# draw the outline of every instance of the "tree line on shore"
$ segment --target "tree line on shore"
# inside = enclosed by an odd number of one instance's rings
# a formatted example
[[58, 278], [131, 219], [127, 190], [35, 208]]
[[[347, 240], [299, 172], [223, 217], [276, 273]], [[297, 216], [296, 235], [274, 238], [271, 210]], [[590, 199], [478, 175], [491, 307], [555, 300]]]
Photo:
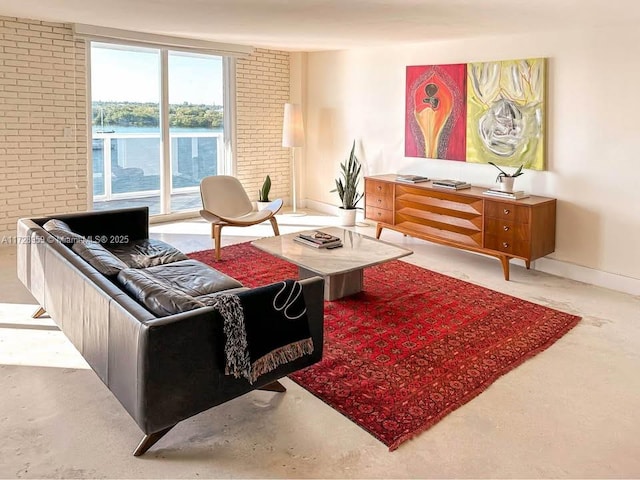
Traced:
[[[155, 103], [113, 102], [92, 102], [92, 109], [93, 125], [100, 127], [112, 126], [131, 127], [159, 127], [159, 105]], [[221, 127], [223, 122], [223, 107], [218, 105], [198, 105], [186, 103], [180, 104], [169, 104], [169, 121], [170, 127], [189, 128], [214, 128]]]

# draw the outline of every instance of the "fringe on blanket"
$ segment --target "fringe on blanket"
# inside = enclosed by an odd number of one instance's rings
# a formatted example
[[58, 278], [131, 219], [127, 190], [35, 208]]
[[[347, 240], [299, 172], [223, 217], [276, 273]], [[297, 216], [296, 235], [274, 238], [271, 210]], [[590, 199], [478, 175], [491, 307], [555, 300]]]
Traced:
[[258, 377], [275, 369], [279, 366], [300, 358], [304, 355], [313, 353], [313, 343], [311, 338], [307, 338], [281, 347], [268, 353], [251, 364], [251, 374], [249, 380], [251, 384], [256, 381]]
[[279, 366], [297, 359], [304, 355], [313, 353], [313, 343], [311, 338], [304, 339], [280, 347], [259, 358], [252, 363], [249, 355], [244, 314], [239, 297], [232, 294], [222, 294], [217, 296], [215, 306], [223, 318], [224, 322], [224, 332], [226, 337], [225, 348], [226, 361], [225, 374], [232, 375], [236, 378], [245, 377], [252, 385], [258, 377], [273, 370]]

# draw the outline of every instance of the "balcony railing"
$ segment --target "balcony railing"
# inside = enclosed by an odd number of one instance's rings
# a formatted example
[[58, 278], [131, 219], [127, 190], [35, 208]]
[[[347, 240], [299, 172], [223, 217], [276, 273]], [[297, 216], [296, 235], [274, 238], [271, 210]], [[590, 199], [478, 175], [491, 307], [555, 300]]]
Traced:
[[[93, 153], [93, 181], [94, 201], [98, 202], [158, 196], [161, 188], [160, 175], [162, 170], [160, 133], [93, 133], [92, 149]], [[223, 132], [176, 132], [170, 134], [171, 155], [170, 170], [170, 194], [197, 192], [201, 178], [218, 173], [218, 161], [223, 158]]]

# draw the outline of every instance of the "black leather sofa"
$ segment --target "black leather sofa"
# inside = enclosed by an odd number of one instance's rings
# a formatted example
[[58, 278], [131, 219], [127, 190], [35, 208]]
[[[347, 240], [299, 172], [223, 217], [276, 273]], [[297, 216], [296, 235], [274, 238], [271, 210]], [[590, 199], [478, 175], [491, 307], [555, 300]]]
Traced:
[[[198, 303], [186, 306], [177, 302], [178, 313], [171, 313], [162, 302], [145, 306], [130, 285], [123, 288], [123, 282], [117, 277], [101, 273], [64, 243], [42, 228], [52, 218], [33, 218], [18, 220], [17, 272], [19, 278], [42, 307], [34, 316], [47, 312], [140, 427], [145, 435], [133, 454], [140, 456], [179, 422], [196, 414], [256, 389], [285, 391], [277, 379], [321, 360], [323, 345], [323, 280], [318, 277], [301, 280], [314, 352], [284, 364], [258, 378], [254, 384], [225, 374], [223, 319], [213, 307]], [[66, 223], [73, 232], [89, 239], [98, 239], [107, 249], [116, 250], [123, 247], [122, 241], [143, 243], [148, 237], [148, 208], [143, 208], [61, 215], [53, 217]], [[200, 263], [198, 276], [213, 276], [213, 283], [225, 291], [237, 290], [240, 285], [234, 280]], [[146, 278], [155, 267], [141, 263], [138, 272], [127, 270], [134, 276], [143, 272]], [[174, 253], [177, 263], [182, 252]]]

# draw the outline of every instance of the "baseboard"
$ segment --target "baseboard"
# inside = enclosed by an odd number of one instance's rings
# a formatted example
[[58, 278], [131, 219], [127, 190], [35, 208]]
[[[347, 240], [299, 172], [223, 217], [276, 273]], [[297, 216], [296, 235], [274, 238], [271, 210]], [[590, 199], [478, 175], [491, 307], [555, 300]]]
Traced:
[[[532, 269], [589, 284], [637, 296], [640, 296], [640, 279], [633, 278], [606, 272], [549, 258], [541, 258], [532, 263]], [[307, 207], [322, 213], [338, 215], [338, 207], [333, 205], [306, 199], [306, 203]], [[375, 222], [368, 220], [364, 220], [364, 212], [359, 209], [357, 221], [368, 223], [375, 226]], [[524, 262], [514, 258], [511, 263], [524, 265]]]
[[[339, 207], [335, 205], [328, 204], [308, 199], [304, 201], [306, 209], [307, 208], [321, 213], [338, 216], [339, 214]], [[373, 226], [375, 225], [375, 222], [368, 220], [364, 220], [364, 210], [358, 209], [356, 213], [356, 222], [360, 224], [361, 223], [367, 223]]]
[[640, 279], [633, 278], [594, 269], [549, 258], [541, 258], [532, 263], [532, 268], [535, 270], [602, 287], [636, 296], [640, 296]]

